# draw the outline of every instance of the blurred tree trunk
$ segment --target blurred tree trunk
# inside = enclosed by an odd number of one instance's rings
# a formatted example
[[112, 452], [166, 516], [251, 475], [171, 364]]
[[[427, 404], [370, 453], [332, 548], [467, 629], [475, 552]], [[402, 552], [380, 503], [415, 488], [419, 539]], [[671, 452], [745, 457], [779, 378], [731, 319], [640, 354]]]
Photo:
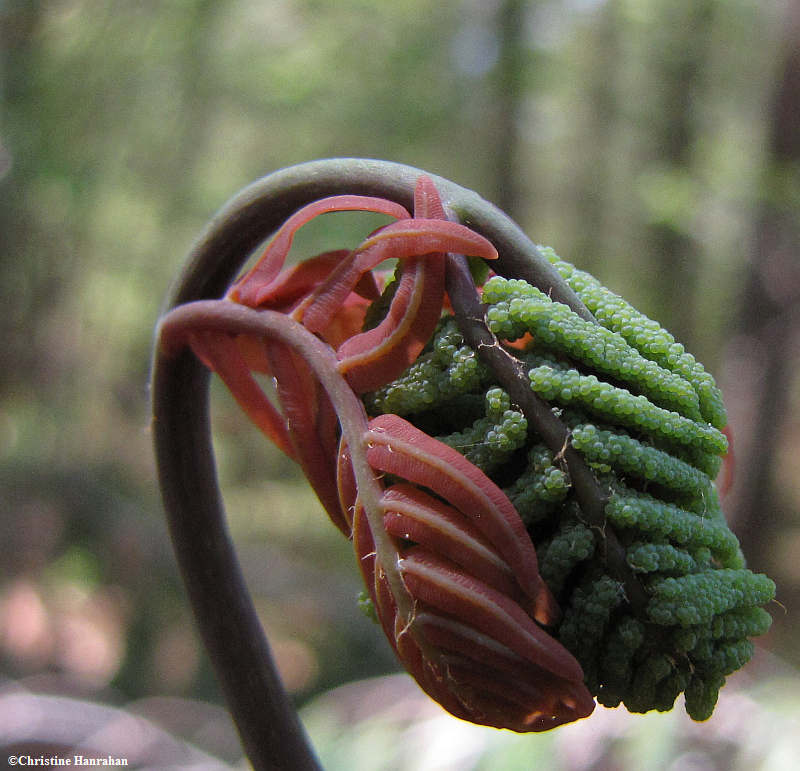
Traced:
[[[654, 73], [660, 108], [655, 112], [659, 122], [652, 127], [652, 143], [657, 155], [653, 160], [655, 174], [662, 177], [665, 186], [689, 179], [696, 129], [696, 101], [702, 98], [702, 77], [709, 57], [714, 0], [690, 0], [676, 5], [670, 1], [662, 11], [664, 25], [654, 46]], [[691, 349], [692, 331], [695, 327], [695, 289], [697, 282], [698, 249], [689, 231], [689, 212], [679, 212], [652, 222], [647, 226], [645, 251], [652, 256], [652, 268], [659, 282], [665, 282], [664, 290], [652, 295], [652, 314]]]
[[182, 51], [177, 63], [179, 91], [175, 96], [178, 103], [176, 110], [181, 117], [180, 133], [175, 152], [168, 161], [164, 170], [170, 192], [168, 220], [176, 218], [185, 210], [186, 202], [192, 200], [196, 183], [193, 172], [199, 160], [209, 151], [208, 142], [210, 127], [209, 116], [213, 115], [214, 95], [214, 79], [209, 63], [209, 56], [215, 44], [216, 27], [215, 22], [228, 3], [217, 0], [198, 0], [187, 9], [184, 33], [182, 37]]
[[27, 208], [28, 188], [36, 172], [37, 131], [30, 127], [40, 127], [37, 117], [37, 107], [31, 97], [36, 88], [38, 59], [35, 41], [41, 18], [40, 3], [28, 0], [14, 0], [3, 9], [0, 30], [0, 71], [3, 107], [3, 134], [0, 138], [0, 173], [5, 195], [0, 211], [0, 270], [3, 278], [0, 293], [3, 312], [0, 316], [0, 333], [4, 342], [3, 366], [0, 375], [0, 384], [23, 382], [29, 373], [39, 368], [35, 348], [30, 337], [15, 334], [20, 329], [35, 330], [37, 314], [57, 290], [61, 277], [58, 267], [40, 257], [36, 259], [35, 251], [29, 244], [41, 245], [36, 223]]
[[520, 0], [504, 0], [498, 8], [496, 18], [499, 53], [494, 79], [496, 128], [491, 149], [495, 192], [493, 201], [513, 218], [520, 218], [522, 205], [520, 170], [520, 124], [526, 89], [525, 14], [531, 4]]
[[[736, 528], [753, 569], [765, 569], [771, 561], [769, 552], [779, 546], [779, 536], [785, 529], [790, 513], [775, 484], [774, 469], [790, 410], [789, 391], [792, 380], [797, 374], [798, 342], [800, 327], [800, 223], [792, 195], [800, 186], [800, 0], [792, 0], [786, 31], [786, 49], [770, 113], [770, 124], [761, 199], [755, 218], [753, 247], [740, 300], [739, 330], [754, 361], [747, 362], [757, 374], [747, 398], [753, 417], [752, 433], [737, 461], [738, 474], [731, 511]], [[800, 586], [791, 587], [784, 584], [779, 593], [781, 600], [789, 606], [800, 601]]]
[[597, 23], [592, 30], [586, 80], [585, 113], [581, 114], [581, 124], [589, 130], [581, 136], [581, 150], [585, 155], [577, 169], [571, 184], [574, 191], [575, 233], [573, 245], [566, 258], [580, 265], [582, 269], [597, 273], [602, 264], [607, 247], [606, 241], [609, 210], [615, 206], [611, 189], [618, 159], [614, 157], [614, 135], [619, 129], [620, 118], [618, 73], [621, 59], [620, 46], [624, 28], [620, 10], [620, 2], [609, 0], [598, 11]]

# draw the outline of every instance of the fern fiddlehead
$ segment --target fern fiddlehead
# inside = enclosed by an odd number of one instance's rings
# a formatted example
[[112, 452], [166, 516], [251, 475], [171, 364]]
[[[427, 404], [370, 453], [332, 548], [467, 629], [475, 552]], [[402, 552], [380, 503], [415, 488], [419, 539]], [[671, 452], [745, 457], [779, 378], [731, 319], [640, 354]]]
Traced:
[[[300, 463], [332, 521], [352, 540], [377, 617], [401, 660], [424, 689], [448, 710], [471, 721], [522, 731], [544, 730], [589, 715], [597, 701], [638, 711], [667, 708], [685, 691], [687, 710], [696, 720], [708, 717], [725, 676], [744, 664], [770, 619], [762, 607], [775, 593], [770, 580], [746, 570], [735, 537], [726, 526], [713, 480], [726, 449], [724, 407], [711, 377], [660, 327], [548, 249], [536, 249], [501, 212], [453, 184], [392, 163], [340, 159], [303, 165], [266, 179], [262, 191], [233, 204], [201, 245], [160, 326], [156, 379], [156, 440], [163, 466], [176, 449], [176, 422], [167, 403], [176, 385], [171, 371], [188, 350], [223, 378], [248, 415], [281, 449]], [[288, 269], [282, 266], [296, 229], [320, 213], [349, 209], [377, 210], [395, 219], [354, 249], [329, 252]], [[178, 550], [191, 591], [192, 555], [181, 547], [183, 499], [169, 470], [161, 476]], [[223, 287], [259, 239], [276, 232], [256, 266], [227, 289]], [[252, 758], [263, 742], [245, 705], [236, 716]], [[268, 371], [278, 382], [278, 405], [265, 398], [251, 372]], [[387, 257], [399, 260], [392, 278], [374, 270]], [[474, 259], [485, 260], [496, 273], [486, 282]], [[220, 671], [226, 668], [225, 652], [216, 653]], [[203, 270], [215, 276], [199, 284]]]

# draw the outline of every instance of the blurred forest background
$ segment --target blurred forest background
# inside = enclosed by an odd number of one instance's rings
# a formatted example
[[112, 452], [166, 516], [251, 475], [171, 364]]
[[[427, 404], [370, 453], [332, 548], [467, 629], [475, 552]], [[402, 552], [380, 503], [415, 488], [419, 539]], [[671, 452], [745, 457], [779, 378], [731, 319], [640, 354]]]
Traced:
[[[411, 722], [336, 724], [335, 713], [355, 692], [319, 697], [334, 686], [397, 671], [382, 635], [357, 609], [358, 578], [351, 554], [294, 468], [249, 426], [221, 388], [215, 387], [216, 448], [233, 533], [286, 682], [330, 768], [490, 768], [529, 768], [535, 758], [552, 768], [625, 768], [668, 768], [687, 753], [710, 768], [764, 768], [798, 736], [800, 643], [800, 155], [800, 2], [794, 0], [462, 0], [455, 2], [321, 0], [7, 0], [1, 3], [0, 230], [2, 368], [0, 378], [0, 736], [69, 742], [54, 727], [127, 717], [165, 742], [169, 734], [202, 767], [239, 763], [241, 753], [199, 643], [171, 552], [155, 482], [149, 431], [148, 376], [152, 331], [172, 276], [211, 215], [242, 186], [272, 170], [309, 159], [345, 155], [385, 158], [425, 168], [474, 189], [510, 212], [536, 241], [549, 244], [668, 327], [717, 377], [727, 397], [738, 469], [725, 509], [754, 570], [767, 572], [779, 585], [773, 628], [750, 667], [730, 679], [736, 708], [711, 719], [706, 734], [671, 715], [632, 717], [604, 710], [579, 728], [595, 754], [581, 759], [556, 736], [522, 737], [457, 728], [440, 759], [405, 765], [386, 748]], [[414, 720], [431, 708], [399, 678], [390, 678], [371, 712], [416, 698]], [[749, 721], [738, 729], [720, 721], [735, 713]], [[761, 748], [741, 749], [762, 725]]]

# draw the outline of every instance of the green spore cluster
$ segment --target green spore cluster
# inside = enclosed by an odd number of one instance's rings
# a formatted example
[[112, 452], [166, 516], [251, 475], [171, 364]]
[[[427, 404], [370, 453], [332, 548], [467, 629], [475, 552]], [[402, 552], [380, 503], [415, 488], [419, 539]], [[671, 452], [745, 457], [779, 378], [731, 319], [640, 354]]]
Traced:
[[475, 465], [487, 472], [506, 462], [515, 451], [525, 446], [527, 435], [527, 421], [520, 411], [512, 409], [509, 395], [502, 388], [490, 388], [485, 395], [485, 416], [476, 420], [464, 430], [437, 437], [445, 443], [461, 452]]
[[[527, 282], [493, 276], [482, 286], [488, 327], [520, 364], [530, 391], [546, 402], [565, 428], [565, 446], [549, 446], [460, 333], [454, 315], [445, 314], [423, 353], [396, 381], [363, 398], [369, 415], [393, 411], [460, 452], [498, 484], [519, 513], [537, 550], [540, 572], [562, 608], [562, 619], [550, 632], [575, 655], [584, 670], [587, 686], [602, 705], [640, 712], [671, 709], [681, 693], [690, 717], [705, 720], [712, 712], [724, 680], [748, 661], [754, 650], [752, 639], [766, 632], [772, 619], [763, 606], [774, 600], [774, 582], [747, 569], [737, 539], [726, 523], [714, 480], [729, 446], [722, 430], [727, 421], [721, 395], [710, 375], [669, 333], [588, 274], [561, 260], [551, 249], [540, 249], [597, 320], [589, 322]], [[564, 449], [575, 453], [596, 480], [598, 504], [591, 515], [582, 509]]]
[[718, 569], [676, 577], [659, 578], [650, 582], [651, 599], [647, 611], [652, 620], [663, 626], [677, 625], [685, 626], [710, 624], [715, 617], [730, 610], [755, 607], [770, 601], [774, 593], [774, 585], [766, 576], [752, 573], [745, 569]]
[[723, 521], [696, 514], [675, 504], [660, 500], [646, 493], [627, 490], [612, 495], [606, 507], [607, 520], [623, 533], [629, 532], [659, 539], [664, 538], [683, 547], [707, 547], [713, 556], [724, 567], [738, 567], [741, 560], [736, 537]]
[[556, 362], [536, 357], [542, 363], [530, 369], [529, 374], [532, 389], [544, 399], [558, 405], [584, 409], [589, 415], [611, 423], [616, 423], [645, 435], [649, 435], [663, 444], [677, 444], [709, 454], [724, 454], [727, 450], [727, 440], [721, 432], [709, 424], [696, 421], [676, 412], [667, 410], [651, 402], [645, 395], [633, 393], [627, 389], [602, 380], [595, 374], [583, 374], [576, 368], [565, 368]]
[[599, 680], [597, 672], [596, 654], [593, 648], [610, 631], [615, 611], [624, 603], [625, 595], [623, 586], [617, 581], [599, 570], [590, 570], [584, 580], [572, 590], [569, 604], [565, 610], [558, 634], [561, 641], [580, 661], [591, 690], [597, 690], [590, 685]]
[[391, 413], [405, 416], [434, 410], [462, 395], [478, 392], [486, 380], [487, 372], [472, 349], [465, 345], [463, 338], [453, 318], [445, 318], [438, 325], [430, 343], [419, 357], [398, 379], [365, 397], [366, 406], [371, 414]]
[[376, 624], [380, 623], [378, 618], [377, 611], [371, 598], [367, 592], [362, 590], [358, 595], [357, 600], [357, 604], [360, 611], [368, 618]]
[[636, 573], [661, 573], [666, 575], [675, 574], [683, 575], [698, 570], [698, 563], [688, 551], [675, 547], [668, 543], [639, 543], [631, 544], [627, 550], [627, 562]]
[[532, 335], [540, 348], [560, 352], [586, 363], [600, 373], [628, 382], [655, 404], [667, 409], [675, 410], [693, 419], [700, 419], [699, 398], [692, 385], [680, 376], [646, 358], [619, 334], [604, 327], [582, 319], [564, 304], [553, 301], [541, 291], [521, 280], [507, 279], [498, 276], [489, 280], [484, 287], [483, 300], [491, 306], [486, 314], [490, 329], [499, 337], [509, 340], [517, 339], [528, 333]]
[[667, 452], [632, 437], [625, 432], [602, 430], [592, 424], [582, 424], [572, 428], [571, 445], [579, 450], [590, 463], [596, 464], [603, 470], [613, 470], [619, 474], [632, 477], [682, 494], [695, 496], [709, 492], [710, 482], [708, 476], [691, 464], [682, 460]]
[[593, 276], [560, 259], [551, 247], [540, 246], [539, 251], [559, 272], [602, 326], [619, 334], [633, 347], [640, 351], [645, 357], [678, 374], [693, 385], [698, 395], [702, 417], [718, 429], [726, 426], [727, 418], [721, 392], [716, 385], [713, 378], [693, 356], [684, 350], [683, 345], [675, 341], [674, 337], [657, 322], [638, 311], [623, 299], [604, 286]]
[[514, 505], [524, 522], [529, 526], [552, 515], [555, 508], [565, 500], [571, 489], [571, 483], [567, 472], [554, 459], [554, 454], [544, 444], [535, 444], [528, 450], [525, 469], [504, 491]]
[[561, 592], [567, 579], [576, 567], [590, 558], [593, 554], [596, 547], [597, 538], [594, 531], [576, 519], [565, 521], [553, 537], [540, 552], [541, 556], [539, 567], [540, 573], [552, 591], [557, 594]]

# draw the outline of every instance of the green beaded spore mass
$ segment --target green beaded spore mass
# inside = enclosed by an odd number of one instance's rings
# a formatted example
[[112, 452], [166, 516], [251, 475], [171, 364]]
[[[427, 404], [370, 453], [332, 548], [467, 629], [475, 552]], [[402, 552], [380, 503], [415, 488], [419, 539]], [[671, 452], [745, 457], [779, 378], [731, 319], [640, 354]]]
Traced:
[[[725, 408], [713, 378], [669, 333], [584, 272], [561, 260], [550, 248], [539, 250], [595, 317], [588, 321], [527, 282], [494, 276], [482, 286], [487, 326], [524, 368], [530, 389], [548, 404], [566, 427], [569, 445], [577, 451], [603, 490], [603, 522], [591, 521], [579, 504], [562, 452], [550, 448], [465, 341], [452, 314], [444, 316], [423, 354], [397, 380], [364, 398], [369, 414], [397, 413], [464, 454], [504, 490], [525, 523], [538, 552], [540, 572], [562, 607], [563, 615], [558, 628], [550, 630], [581, 662], [589, 688], [603, 706], [625, 705], [630, 711], [669, 710], [683, 692], [687, 713], [696, 720], [709, 718], [726, 677], [744, 665], [754, 652], [751, 638], [768, 631], [771, 616], [761, 607], [774, 599], [774, 582], [747, 569], [737, 539], [725, 521], [714, 480], [727, 449]], [[606, 542], [611, 533], [621, 547], [626, 570], [642, 588], [643, 601], [631, 602], [618, 571], [609, 571]]]

